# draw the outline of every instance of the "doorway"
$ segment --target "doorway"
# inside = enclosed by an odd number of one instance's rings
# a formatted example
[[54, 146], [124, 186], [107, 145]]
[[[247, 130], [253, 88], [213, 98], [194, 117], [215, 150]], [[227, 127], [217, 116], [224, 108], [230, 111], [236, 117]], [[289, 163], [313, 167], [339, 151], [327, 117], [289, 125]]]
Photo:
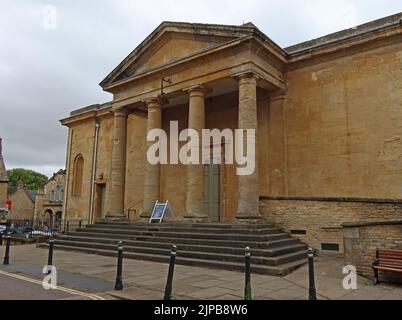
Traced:
[[95, 198], [96, 200], [94, 221], [92, 221], [96, 223], [100, 220], [105, 218], [105, 202], [106, 188], [106, 184], [96, 184], [96, 191]]
[[211, 163], [204, 165], [204, 210], [208, 215], [211, 222], [220, 222], [220, 165]]

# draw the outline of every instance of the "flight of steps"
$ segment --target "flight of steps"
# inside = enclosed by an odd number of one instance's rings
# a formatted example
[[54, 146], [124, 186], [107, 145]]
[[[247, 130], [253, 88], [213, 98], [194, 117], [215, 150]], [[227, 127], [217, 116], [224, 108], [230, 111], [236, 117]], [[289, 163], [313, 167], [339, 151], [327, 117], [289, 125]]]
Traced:
[[[124, 245], [124, 257], [134, 259], [168, 263], [170, 250], [173, 244], [177, 246], [177, 252], [176, 264], [244, 271], [244, 253], [247, 246], [251, 248], [251, 265], [253, 273], [276, 275], [285, 275], [306, 262], [306, 245], [271, 224], [246, 225], [238, 224], [176, 223], [150, 224], [127, 222], [99, 222], [62, 236], [55, 240], [54, 249], [71, 250], [103, 255], [115, 256], [118, 241], [122, 241]], [[42, 248], [48, 244], [41, 244]]]

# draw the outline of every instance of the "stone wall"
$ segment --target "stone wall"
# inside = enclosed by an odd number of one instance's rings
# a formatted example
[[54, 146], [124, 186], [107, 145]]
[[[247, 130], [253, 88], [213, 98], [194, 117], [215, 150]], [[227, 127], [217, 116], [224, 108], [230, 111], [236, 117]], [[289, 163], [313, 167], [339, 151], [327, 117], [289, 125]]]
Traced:
[[[373, 277], [373, 270], [370, 268], [377, 248], [394, 249], [402, 249], [402, 219], [397, 220], [390, 220], [386, 221], [382, 220], [365, 223], [351, 223], [343, 225], [343, 234], [345, 246], [345, 260], [352, 265], [356, 266], [358, 273], [369, 277]], [[386, 273], [382, 274], [380, 271], [380, 280], [387, 280], [396, 279], [401, 280], [402, 278], [390, 273]]]
[[260, 210], [265, 219], [273, 222], [284, 229], [316, 249], [323, 250], [322, 245], [324, 243], [324, 248], [335, 249], [334, 245], [339, 245], [339, 253], [344, 253], [344, 247], [342, 229], [342, 224], [350, 222], [366, 222], [380, 220], [402, 219], [402, 201], [368, 199], [334, 198], [268, 197], [261, 197], [260, 204]]
[[[330, 59], [289, 71], [286, 76], [287, 92], [284, 104], [284, 121], [286, 145], [286, 194], [263, 194], [269, 195], [329, 197], [382, 198], [400, 199], [402, 192], [402, 119], [401, 99], [402, 95], [402, 79], [400, 75], [402, 66], [402, 42], [396, 43], [369, 50], [362, 49], [356, 53]], [[271, 157], [281, 151], [272, 149]]]
[[33, 219], [34, 213], [34, 204], [28, 195], [23, 189], [19, 189], [11, 195], [10, 194], [9, 198], [12, 202], [11, 218], [19, 220], [24, 219]]

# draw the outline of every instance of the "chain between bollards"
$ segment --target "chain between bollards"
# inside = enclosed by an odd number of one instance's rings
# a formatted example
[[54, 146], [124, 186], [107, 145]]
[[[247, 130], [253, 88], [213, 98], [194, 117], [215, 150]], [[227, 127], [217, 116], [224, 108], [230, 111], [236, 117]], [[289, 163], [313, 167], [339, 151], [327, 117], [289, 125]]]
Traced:
[[9, 265], [9, 258], [10, 250], [11, 236], [8, 234], [6, 237], [6, 247], [5, 254], [3, 262], [3, 265]]
[[165, 286], [164, 300], [172, 300], [172, 289], [174, 270], [175, 264], [175, 260], [177, 253], [177, 247], [174, 245], [173, 245], [171, 250], [170, 257], [170, 261], [168, 275], [166, 287]]
[[244, 300], [252, 300], [251, 283], [251, 254], [250, 249], [251, 248], [247, 247], [245, 249], [245, 283], [244, 296]]
[[308, 256], [309, 276], [309, 300], [317, 300], [316, 293], [315, 283], [314, 266], [314, 253], [312, 248], [309, 248], [308, 251]]
[[51, 274], [51, 268], [53, 265], [53, 256], [54, 244], [54, 240], [55, 239], [51, 238], [49, 240], [49, 248], [48, 257], [48, 261], [47, 266], [48, 264], [48, 269], [47, 274]]
[[115, 290], [123, 290], [122, 274], [123, 260], [123, 245], [121, 241], [118, 244], [118, 254], [117, 269], [117, 273], [115, 285]]

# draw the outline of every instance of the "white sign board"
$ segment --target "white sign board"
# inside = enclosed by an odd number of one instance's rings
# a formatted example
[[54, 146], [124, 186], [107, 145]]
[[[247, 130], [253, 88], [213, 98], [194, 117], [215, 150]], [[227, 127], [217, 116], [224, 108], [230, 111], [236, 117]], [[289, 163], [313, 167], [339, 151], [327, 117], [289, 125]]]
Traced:
[[162, 220], [172, 221], [173, 219], [173, 214], [169, 201], [166, 201], [166, 203], [161, 203], [158, 201], [156, 201], [152, 213], [149, 223], [156, 222], [162, 223]]

